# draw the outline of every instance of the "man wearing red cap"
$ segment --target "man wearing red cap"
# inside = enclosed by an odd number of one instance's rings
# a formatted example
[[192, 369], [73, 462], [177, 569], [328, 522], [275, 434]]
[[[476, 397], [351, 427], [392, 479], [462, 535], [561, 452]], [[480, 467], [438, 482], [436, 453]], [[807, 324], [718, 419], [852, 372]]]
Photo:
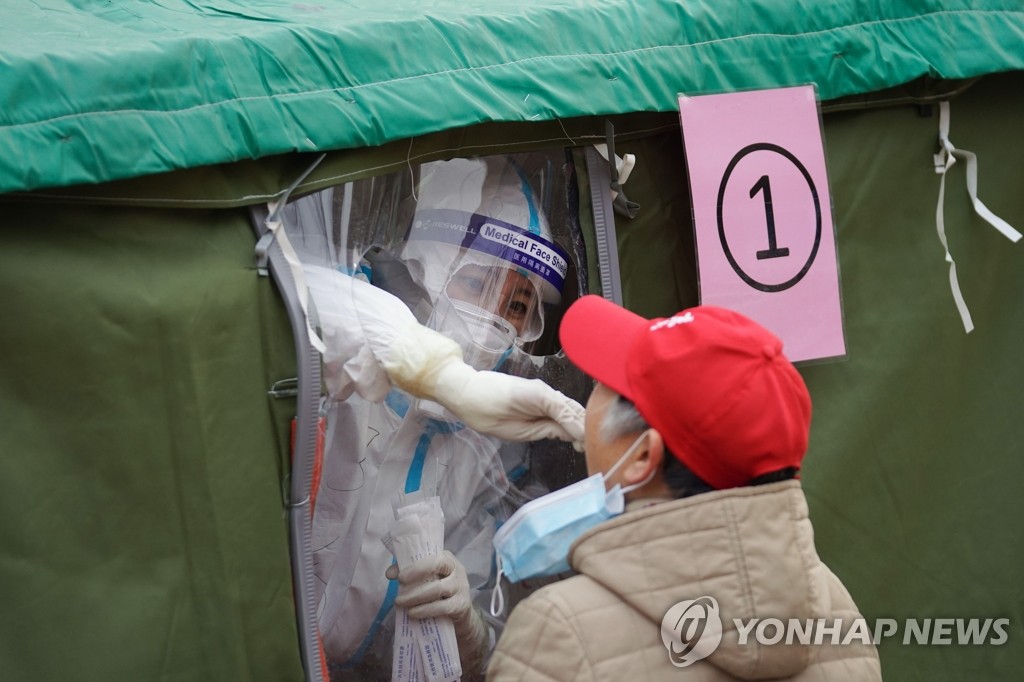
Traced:
[[[806, 386], [774, 335], [741, 314], [712, 306], [693, 307], [667, 319], [647, 320], [596, 296], [586, 296], [569, 307], [559, 331], [567, 357], [597, 381], [587, 406], [584, 443], [590, 479], [603, 481], [607, 497], [589, 529], [573, 538], [567, 563], [579, 574], [541, 589], [514, 608], [488, 667], [488, 680], [732, 680], [736, 679], [881, 680], [878, 655], [851, 595], [817, 555], [805, 498], [796, 476], [807, 447], [812, 404]], [[509, 529], [510, 539], [496, 549], [510, 579], [544, 574], [542, 557], [567, 553], [555, 544], [588, 524], [569, 511], [568, 496], [577, 509], [586, 495], [582, 492], [539, 503]], [[785, 629], [793, 623], [805, 631], [777, 638], [775, 626], [757, 629], [755, 623], [771, 619]]]

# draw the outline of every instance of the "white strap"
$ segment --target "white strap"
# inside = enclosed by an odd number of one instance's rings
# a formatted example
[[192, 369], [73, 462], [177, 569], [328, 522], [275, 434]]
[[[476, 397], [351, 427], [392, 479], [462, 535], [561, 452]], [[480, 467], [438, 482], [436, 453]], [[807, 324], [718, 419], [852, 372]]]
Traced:
[[325, 352], [326, 346], [311, 326], [308, 311], [308, 290], [303, 269], [299, 258], [289, 240], [285, 230], [281, 229], [281, 221], [277, 216], [278, 202], [269, 202], [268, 207], [268, 217], [266, 225], [280, 245], [284, 256], [289, 266], [295, 283], [298, 300], [306, 322], [308, 336], [313, 347], [321, 353]]
[[972, 318], [964, 300], [958, 283], [955, 263], [949, 251], [945, 233], [943, 213], [944, 193], [946, 176], [945, 171], [955, 163], [953, 155], [949, 155], [943, 168], [940, 183], [938, 202], [936, 213], [936, 225], [939, 238], [945, 252], [945, 259], [950, 265], [950, 283], [953, 297], [963, 323], [966, 333], [970, 333], [974, 328]]
[[502, 590], [503, 564], [501, 556], [496, 556], [497, 570], [497, 575], [495, 585], [492, 591], [490, 605], [490, 612], [493, 617], [500, 617], [504, 612], [505, 604], [504, 595]]
[[[617, 180], [620, 187], [625, 185], [636, 163], [635, 155], [631, 154], [627, 154], [621, 157], [616, 154], [616, 169], [618, 176]], [[593, 145], [594, 149], [607, 161], [609, 160], [608, 149], [607, 145], [602, 143]], [[613, 201], [617, 194], [613, 192]]]
[[1013, 242], [1020, 241], [1022, 234], [989, 210], [977, 196], [977, 156], [969, 151], [956, 149], [949, 138], [950, 117], [948, 100], [939, 103], [939, 140], [941, 147], [940, 152], [934, 156], [935, 170], [941, 176], [936, 215], [936, 226], [939, 238], [945, 252], [945, 259], [950, 265], [950, 282], [954, 300], [967, 333], [973, 331], [974, 325], [958, 284], [955, 263], [949, 251], [944, 227], [944, 198], [945, 182], [948, 171], [956, 162], [958, 157], [966, 162], [966, 187], [976, 213]]
[[944, 175], [946, 170], [953, 165], [955, 161], [943, 157], [957, 157], [963, 159], [966, 163], [966, 186], [976, 213], [1014, 243], [1022, 239], [1022, 234], [1002, 219], [990, 211], [977, 196], [977, 156], [972, 152], [955, 148], [949, 139], [950, 118], [948, 101], [942, 101], [940, 105], [939, 133], [942, 149], [936, 156], [936, 172]]

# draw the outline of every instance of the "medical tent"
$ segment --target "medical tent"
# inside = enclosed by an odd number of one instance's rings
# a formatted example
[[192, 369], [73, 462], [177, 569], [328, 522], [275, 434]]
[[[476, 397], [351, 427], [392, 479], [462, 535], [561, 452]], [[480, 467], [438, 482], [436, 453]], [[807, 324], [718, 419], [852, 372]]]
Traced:
[[[618, 291], [625, 306], [648, 317], [665, 316], [701, 301], [677, 96], [813, 84], [819, 98], [841, 288], [845, 355], [799, 365], [814, 400], [811, 442], [802, 473], [819, 550], [872, 624], [889, 618], [899, 629], [878, 644], [886, 680], [1012, 680], [1024, 669], [1024, 532], [1024, 361], [1024, 247], [1012, 238], [1024, 225], [1024, 11], [1019, 0], [753, 1], [661, 0], [380, 1], [168, 0], [159, 3], [4, 0], [0, 9], [0, 626], [0, 680], [241, 681], [326, 680], [306, 591], [309, 557], [303, 553], [314, 442], [311, 406], [320, 382], [292, 283], [259, 219], [274, 202], [440, 158], [557, 148], [576, 155], [608, 141], [637, 162], [622, 191], [639, 209], [613, 218], [615, 270], [598, 255], [597, 215], [582, 215], [593, 292]], [[957, 162], [942, 174], [941, 120]], [[917, 637], [907, 623], [942, 622], [944, 630]], [[977, 638], [958, 635], [971, 619], [988, 629]]]

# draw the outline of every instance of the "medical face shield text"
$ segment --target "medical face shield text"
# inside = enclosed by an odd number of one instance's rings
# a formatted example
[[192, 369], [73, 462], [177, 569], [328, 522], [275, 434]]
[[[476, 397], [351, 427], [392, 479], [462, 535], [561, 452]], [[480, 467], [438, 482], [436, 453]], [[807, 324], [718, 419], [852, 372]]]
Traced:
[[[494, 538], [499, 574], [491, 605], [492, 615], [498, 616], [503, 610], [503, 598], [501, 594], [500, 577], [504, 574], [512, 583], [531, 578], [551, 576], [570, 570], [568, 555], [572, 543], [585, 532], [601, 523], [622, 513], [624, 509], [624, 494], [647, 484], [653, 476], [653, 470], [647, 479], [623, 489], [618, 483], [608, 492], [605, 488], [605, 475], [599, 472], [585, 479], [525, 504], [499, 529]], [[646, 436], [646, 432], [638, 437], [608, 472], [608, 478], [630, 457]]]
[[568, 268], [568, 255], [561, 247], [538, 234], [532, 233], [500, 220], [477, 214], [467, 214], [461, 211], [436, 209], [421, 211], [412, 225], [409, 235], [409, 242], [423, 240], [447, 244], [469, 249], [504, 261], [510, 266], [520, 268], [526, 274], [544, 281], [556, 292], [562, 292]]

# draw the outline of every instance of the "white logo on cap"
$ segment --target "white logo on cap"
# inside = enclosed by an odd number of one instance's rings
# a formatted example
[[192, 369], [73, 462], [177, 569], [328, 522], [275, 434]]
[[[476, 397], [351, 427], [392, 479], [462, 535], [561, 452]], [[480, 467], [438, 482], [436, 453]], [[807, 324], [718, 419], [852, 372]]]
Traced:
[[650, 326], [649, 331], [655, 331], [667, 328], [671, 328], [680, 324], [689, 323], [695, 321], [692, 312], [688, 311], [686, 313], [662, 320]]

